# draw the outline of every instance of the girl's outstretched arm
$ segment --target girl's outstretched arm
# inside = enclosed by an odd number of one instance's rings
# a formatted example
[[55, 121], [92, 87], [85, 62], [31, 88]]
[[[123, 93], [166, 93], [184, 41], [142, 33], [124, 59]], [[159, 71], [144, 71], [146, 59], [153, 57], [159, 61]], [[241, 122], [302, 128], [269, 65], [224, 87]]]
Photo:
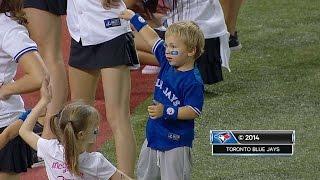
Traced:
[[19, 131], [19, 135], [23, 138], [25, 142], [29, 144], [33, 149], [37, 150], [37, 143], [40, 137], [40, 136], [34, 133], [33, 130], [38, 118], [40, 117], [42, 113], [44, 108], [47, 106], [51, 99], [51, 88], [49, 85], [49, 78], [48, 76], [43, 80], [41, 90], [40, 89], [41, 94], [41, 98], [28, 116], [24, 123], [22, 125]]

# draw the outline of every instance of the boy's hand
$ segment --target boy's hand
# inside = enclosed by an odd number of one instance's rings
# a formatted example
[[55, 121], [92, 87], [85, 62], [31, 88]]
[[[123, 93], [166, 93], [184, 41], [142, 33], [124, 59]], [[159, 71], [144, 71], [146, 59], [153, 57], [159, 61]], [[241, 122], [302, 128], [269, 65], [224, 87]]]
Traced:
[[48, 104], [51, 100], [52, 96], [51, 87], [49, 82], [50, 82], [49, 76], [47, 76], [43, 79], [42, 84], [40, 91], [41, 97], [40, 101], [46, 104]]
[[109, 10], [107, 9], [116, 8], [120, 6], [120, 4], [121, 0], [101, 0], [102, 5], [105, 9]]
[[123, 18], [122, 19], [130, 21], [131, 19], [135, 14], [132, 10], [127, 9], [123, 11], [122, 11], [119, 16], [119, 18]]
[[157, 103], [157, 104], [149, 106], [148, 105], [148, 110], [149, 116], [153, 119], [159, 118], [163, 116], [163, 111], [164, 107], [163, 104], [159, 103]]

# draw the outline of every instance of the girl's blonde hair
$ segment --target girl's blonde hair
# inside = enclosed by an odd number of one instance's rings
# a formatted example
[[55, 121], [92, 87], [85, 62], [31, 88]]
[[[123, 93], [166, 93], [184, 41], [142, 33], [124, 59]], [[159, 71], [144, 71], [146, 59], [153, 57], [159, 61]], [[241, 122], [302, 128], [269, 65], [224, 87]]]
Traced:
[[186, 46], [188, 50], [189, 51], [193, 51], [191, 50], [196, 49], [195, 55], [195, 59], [199, 58], [204, 51], [205, 39], [203, 33], [197, 24], [191, 21], [183, 21], [175, 23], [174, 23], [168, 27], [167, 32], [166, 30], [165, 36], [173, 36], [171, 35], [177, 36], [181, 39]]
[[56, 135], [58, 139], [64, 146], [65, 160], [69, 170], [73, 174], [80, 175], [79, 165], [78, 162], [78, 158], [80, 154], [79, 146], [80, 142], [77, 136], [80, 131], [86, 132], [86, 131], [91, 123], [99, 122], [100, 119], [98, 111], [93, 107], [85, 104], [81, 102], [74, 102], [65, 106], [63, 110], [59, 113], [51, 118], [50, 123], [51, 131]]
[[[22, 10], [23, 8], [23, 0], [3, 0], [1, 4], [0, 5], [0, 13], [7, 13], [9, 12], [12, 19], [17, 21], [20, 24], [25, 25], [27, 24], [27, 20], [25, 14], [26, 13]], [[7, 14], [8, 15], [9, 17], [9, 14]]]

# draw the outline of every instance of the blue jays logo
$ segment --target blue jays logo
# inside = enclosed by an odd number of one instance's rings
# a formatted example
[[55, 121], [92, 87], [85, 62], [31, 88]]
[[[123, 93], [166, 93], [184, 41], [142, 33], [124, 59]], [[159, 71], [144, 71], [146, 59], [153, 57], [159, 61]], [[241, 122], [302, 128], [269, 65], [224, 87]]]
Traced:
[[219, 139], [221, 143], [223, 143], [231, 138], [231, 136], [228, 132], [225, 132], [221, 133], [214, 136]]
[[211, 143], [214, 144], [231, 144], [238, 143], [238, 142], [234, 136], [231, 131], [221, 131], [213, 130], [209, 133], [211, 133]]

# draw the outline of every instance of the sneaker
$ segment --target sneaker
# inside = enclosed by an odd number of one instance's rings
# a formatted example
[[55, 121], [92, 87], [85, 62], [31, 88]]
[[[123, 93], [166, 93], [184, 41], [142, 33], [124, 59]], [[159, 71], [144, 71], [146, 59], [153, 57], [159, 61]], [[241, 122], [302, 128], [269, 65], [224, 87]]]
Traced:
[[146, 65], [142, 70], [142, 74], [155, 74], [159, 73], [160, 69], [158, 66], [156, 66]]
[[229, 46], [231, 51], [236, 51], [241, 49], [242, 47], [242, 46], [238, 38], [237, 31], [236, 31], [234, 35], [231, 35], [230, 33], [229, 42]]

